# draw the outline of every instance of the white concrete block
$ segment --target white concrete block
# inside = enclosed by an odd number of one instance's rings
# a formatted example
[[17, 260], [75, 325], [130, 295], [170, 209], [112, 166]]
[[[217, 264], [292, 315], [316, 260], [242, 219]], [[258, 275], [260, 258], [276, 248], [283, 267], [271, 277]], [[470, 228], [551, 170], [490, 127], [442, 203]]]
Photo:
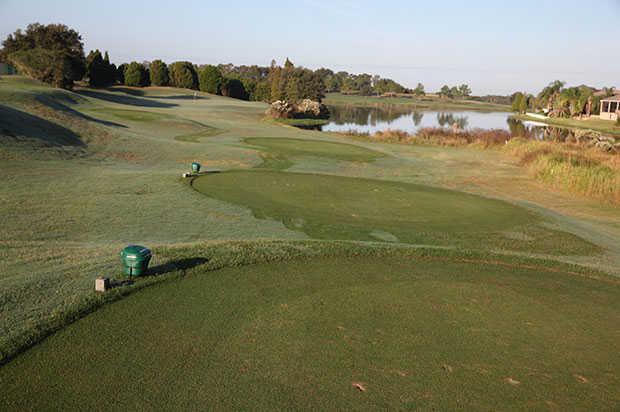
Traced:
[[103, 277], [97, 277], [95, 281], [95, 291], [99, 292], [103, 292], [107, 291], [110, 287], [110, 285], [109, 278]]

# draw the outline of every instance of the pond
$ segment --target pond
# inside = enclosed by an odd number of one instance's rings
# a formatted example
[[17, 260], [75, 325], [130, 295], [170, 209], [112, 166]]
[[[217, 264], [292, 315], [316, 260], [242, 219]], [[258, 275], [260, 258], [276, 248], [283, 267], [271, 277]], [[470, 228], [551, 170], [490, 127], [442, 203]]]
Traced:
[[423, 128], [452, 128], [457, 127], [462, 130], [487, 129], [498, 129], [510, 132], [512, 136], [519, 136], [533, 138], [541, 140], [556, 140], [563, 141], [574, 136], [574, 129], [550, 126], [541, 123], [517, 120], [512, 118], [511, 112], [453, 111], [415, 110], [409, 107], [393, 105], [379, 108], [373, 107], [329, 106], [330, 114], [329, 123], [315, 129], [330, 132], [372, 134], [390, 129], [404, 131], [410, 134], [415, 134]]

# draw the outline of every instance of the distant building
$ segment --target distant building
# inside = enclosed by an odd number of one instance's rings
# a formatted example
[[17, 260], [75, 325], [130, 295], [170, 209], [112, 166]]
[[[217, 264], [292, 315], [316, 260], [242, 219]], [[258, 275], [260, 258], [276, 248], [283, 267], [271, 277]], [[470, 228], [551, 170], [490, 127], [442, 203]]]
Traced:
[[614, 96], [608, 97], [601, 99], [600, 104], [600, 118], [606, 120], [617, 120], [620, 116], [620, 95], [616, 95]]
[[5, 63], [0, 62], [0, 75], [11, 75], [16, 73], [16, 70], [11, 66]]

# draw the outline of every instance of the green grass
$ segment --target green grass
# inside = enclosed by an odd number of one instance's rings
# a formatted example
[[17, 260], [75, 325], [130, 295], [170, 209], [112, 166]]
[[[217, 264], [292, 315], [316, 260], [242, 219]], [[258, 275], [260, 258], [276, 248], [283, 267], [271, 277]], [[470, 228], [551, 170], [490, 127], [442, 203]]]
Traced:
[[269, 119], [277, 123], [298, 127], [313, 127], [325, 125], [329, 123], [329, 119], [317, 119], [295, 118], [289, 119]]
[[385, 156], [384, 154], [376, 151], [370, 150], [364, 147], [347, 144], [337, 143], [326, 141], [277, 138], [246, 138], [243, 142], [259, 148], [264, 162], [259, 167], [280, 170], [287, 169], [296, 163], [292, 160], [305, 157], [316, 158], [323, 158], [337, 161], [358, 162], [371, 162], [376, 160]]
[[614, 121], [600, 119], [597, 115], [591, 118], [582, 120], [569, 118], [549, 118], [543, 119], [535, 118], [525, 115], [513, 115], [516, 119], [533, 121], [546, 123], [547, 124], [556, 126], [572, 128], [587, 129], [597, 131], [615, 136], [620, 137], [620, 127], [613, 122]]
[[323, 101], [326, 105], [335, 106], [344, 105], [364, 107], [371, 107], [389, 105], [398, 105], [413, 106], [417, 109], [434, 110], [470, 110], [493, 111], [510, 111], [510, 107], [505, 105], [467, 100], [446, 99], [430, 96], [405, 98], [403, 97], [383, 97], [371, 96], [349, 95], [338, 93], [328, 93]]
[[558, 254], [586, 254], [598, 252], [598, 248], [572, 235], [543, 227], [541, 218], [526, 210], [508, 203], [454, 191], [419, 185], [364, 179], [312, 174], [261, 171], [234, 171], [206, 175], [193, 180], [192, 187], [207, 196], [249, 208], [257, 218], [281, 221], [288, 229], [301, 231], [311, 237], [321, 239], [372, 240], [389, 240], [415, 244], [427, 244], [484, 249], [530, 250], [535, 246], [539, 253]]
[[[110, 390], [122, 387], [123, 405], [145, 405], [140, 383], [148, 382], [149, 392], [171, 373], [184, 373], [177, 361], [192, 367], [191, 352], [178, 351], [192, 328], [201, 331], [201, 339], [216, 333], [204, 304], [220, 319], [242, 319], [242, 295], [259, 314], [270, 309], [255, 296], [258, 287], [280, 305], [291, 293], [278, 274], [300, 290], [332, 284], [339, 300], [362, 310], [354, 323], [393, 322], [382, 300], [373, 300], [387, 315], [383, 318], [349, 291], [366, 288], [377, 270], [396, 271], [408, 261], [400, 255], [451, 260], [456, 269], [446, 276], [440, 266], [419, 263], [420, 270], [406, 267], [408, 274], [446, 279], [445, 298], [458, 299], [447, 279], [469, 271], [465, 259], [484, 259], [486, 263], [472, 266], [472, 271], [496, 282], [520, 276], [541, 291], [535, 302], [550, 302], [532, 314], [545, 329], [554, 326], [542, 318], [557, 306], [572, 315], [573, 324], [559, 322], [565, 329], [549, 333], [581, 344], [588, 360], [599, 355], [587, 370], [551, 375], [566, 379], [566, 394], [561, 394], [556, 383], [547, 388], [559, 405], [591, 399], [593, 405], [609, 405], [599, 397], [612, 377], [601, 364], [614, 319], [596, 305], [607, 301], [597, 282], [578, 284], [565, 270], [608, 281], [598, 270], [620, 275], [620, 210], [602, 203], [547, 190], [501, 153], [463, 148], [406, 146], [369, 142], [350, 142], [318, 132], [302, 130], [262, 121], [267, 105], [201, 94], [171, 88], [58, 90], [17, 76], [0, 77], [0, 166], [3, 182], [0, 194], [0, 363], [14, 359], [0, 368], [3, 404], [44, 409], [67, 409], [83, 398], [92, 381], [102, 379]], [[395, 383], [373, 374], [367, 393], [350, 392], [351, 376], [336, 397], [336, 368], [316, 363], [328, 378], [302, 393], [303, 385], [295, 385], [288, 399], [274, 379], [252, 375], [244, 387], [257, 395], [245, 398], [260, 405], [273, 405], [280, 400], [330, 407], [327, 399], [341, 399], [339, 406], [398, 405]], [[172, 353], [156, 345], [161, 363], [146, 362], [149, 335], [161, 339], [166, 330], [153, 327], [134, 336], [143, 343], [132, 346], [123, 323], [132, 312], [157, 318], [159, 313], [125, 310], [150, 303], [149, 292], [163, 299], [191, 279], [209, 281], [212, 274], [215, 284], [190, 283], [191, 291], [209, 297], [178, 302], [194, 310], [165, 312], [166, 316], [188, 316], [176, 347], [175, 334], [168, 335]], [[144, 244], [154, 249], [153, 265], [159, 274], [99, 296], [92, 291], [96, 276], [119, 276], [118, 251], [128, 243]], [[171, 399], [170, 406], [179, 406], [187, 391], [225, 402], [226, 390], [219, 381], [201, 381], [206, 370], [198, 368], [182, 377], [199, 380], [161, 388], [149, 400]], [[217, 177], [219, 197], [197, 193], [180, 176], [196, 160], [208, 170], [223, 171], [205, 176], [205, 183]], [[82, 327], [119, 306], [124, 314], [104, 323], [125, 332], [106, 333], [104, 353]], [[574, 347], [561, 346], [557, 340], [536, 340], [540, 362], [556, 369], [568, 364], [545, 348], [556, 347], [574, 354]], [[275, 378], [272, 356], [290, 343], [262, 345], [267, 352], [243, 352], [266, 364]], [[494, 405], [505, 395], [494, 397], [493, 379], [485, 396], [469, 385], [466, 399]], [[94, 360], [56, 373], [62, 352]], [[312, 326], [301, 348], [311, 354], [326, 335]], [[290, 273], [298, 257], [302, 266], [316, 261], [305, 284]], [[474, 384], [455, 361], [450, 387]], [[489, 249], [503, 249], [506, 253], [546, 258], [542, 262], [489, 254]], [[309, 326], [324, 319], [319, 301], [311, 301]], [[329, 291], [319, 291], [325, 307], [332, 318], [336, 303]], [[411, 348], [415, 341], [390, 341], [389, 353]], [[363, 223], [348, 215], [333, 215], [331, 202], [363, 218]], [[403, 304], [416, 299], [409, 284], [396, 298]], [[574, 386], [573, 373], [587, 377], [591, 386]], [[573, 313], [565, 302], [583, 302], [583, 315]], [[353, 352], [338, 357], [350, 366], [359, 361]], [[368, 359], [388, 361], [364, 344]], [[521, 340], [514, 338], [510, 348], [519, 360]], [[449, 329], [443, 328], [433, 339], [453, 339]], [[21, 389], [33, 395], [42, 378], [39, 395], [16, 399]], [[352, 245], [332, 239], [360, 239], [372, 242]], [[431, 242], [431, 249], [394, 242]], [[74, 331], [85, 340], [59, 342]], [[410, 307], [423, 317], [430, 313], [425, 305]], [[521, 385], [507, 390], [530, 390], [526, 373]], [[468, 316], [467, 305], [456, 299], [454, 307]], [[557, 278], [569, 282], [562, 287], [544, 282]], [[262, 331], [261, 342], [273, 338], [274, 331]], [[489, 289], [494, 283], [481, 276], [478, 283]], [[251, 283], [254, 268], [265, 280]], [[494, 322], [491, 336], [500, 336], [501, 326]], [[438, 393], [438, 407], [452, 405]], [[465, 216], [484, 230], [472, 231]], [[512, 308], [526, 308], [530, 301], [520, 300]], [[393, 292], [377, 288], [377, 299]], [[444, 389], [427, 375], [434, 391]], [[224, 345], [239, 343], [220, 334]], [[293, 379], [290, 364], [280, 371]], [[139, 374], [150, 365], [157, 365], [157, 371]], [[393, 312], [409, 320], [410, 310]], [[529, 265], [508, 270], [504, 263]], [[286, 329], [298, 341], [300, 330]], [[223, 312], [214, 311], [220, 295]], [[534, 397], [538, 391], [506, 402]], [[194, 268], [196, 258], [209, 259]], [[442, 219], [450, 219], [454, 225], [442, 225]], [[358, 262], [362, 277], [354, 277]], [[36, 345], [55, 330], [59, 333]], [[405, 387], [416, 391], [417, 381]], [[297, 351], [285, 354], [298, 360]], [[568, 268], [564, 262], [585, 266]], [[475, 348], [487, 354], [485, 344]], [[212, 370], [224, 370], [217, 361]], [[345, 269], [331, 257], [342, 259]], [[427, 373], [438, 370], [428, 364]]]
[[157, 121], [170, 118], [171, 116], [167, 114], [151, 112], [150, 111], [129, 109], [102, 108], [104, 109], [95, 109], [91, 111], [99, 113], [106, 115], [109, 115], [115, 118], [123, 120], [127, 120], [137, 122], [150, 122]]
[[201, 139], [215, 136], [223, 132], [216, 128], [209, 127], [207, 126], [204, 131], [175, 136], [174, 139], [178, 141], [186, 142], [191, 143], [198, 143]]
[[[452, 252], [304, 243], [288, 247], [293, 256], [316, 253], [332, 255], [208, 271], [209, 263], [185, 270], [184, 276], [147, 289], [105, 307], [66, 328], [0, 369], [1, 410], [77, 409], [123, 410], [165, 405], [168, 410], [184, 410], [199, 404], [209, 409], [313, 409], [536, 410], [545, 408], [611, 410], [620, 402], [617, 389], [619, 364], [615, 331], [620, 320], [620, 287], [617, 280], [584, 278], [571, 267], [556, 266], [556, 272], [547, 272], [545, 262], [457, 254]], [[187, 256], [212, 256], [207, 249], [193, 248]], [[243, 255], [244, 244], [228, 251], [229, 256]], [[357, 382], [365, 388], [364, 393], [353, 386]], [[264, 251], [278, 245], [263, 244]]]

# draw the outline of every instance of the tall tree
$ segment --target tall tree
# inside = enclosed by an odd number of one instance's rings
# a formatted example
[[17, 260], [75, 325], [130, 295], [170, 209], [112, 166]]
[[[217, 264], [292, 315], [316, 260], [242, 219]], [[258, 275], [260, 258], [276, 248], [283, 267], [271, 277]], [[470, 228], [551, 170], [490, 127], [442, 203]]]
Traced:
[[140, 87], [145, 87], [148, 83], [148, 77], [146, 69], [143, 65], [137, 62], [131, 62], [126, 68], [124, 74], [125, 85], [129, 86]]
[[178, 61], [180, 62], [175, 62], [170, 65], [169, 68], [170, 85], [174, 87], [192, 89], [198, 89], [198, 76], [196, 71], [192, 63], [185, 61]]
[[443, 85], [438, 93], [441, 97], [452, 97], [452, 93], [451, 88], [447, 85]]
[[200, 90], [208, 93], [215, 94], [221, 94], [221, 89], [224, 79], [218, 67], [211, 65], [207, 65], [202, 67], [199, 73], [199, 82]]
[[245, 89], [242, 82], [238, 79], [232, 78], [227, 78], [222, 82], [221, 87], [221, 94], [224, 96], [240, 99], [247, 100], [247, 95]]
[[124, 76], [125, 71], [128, 65], [125, 63], [118, 65], [116, 72], [116, 81], [122, 84], [124, 84], [125, 83]]
[[64, 25], [56, 24], [42, 25], [38, 23], [34, 23], [27, 26], [25, 33], [19, 29], [4, 40], [0, 52], [0, 59], [14, 66], [22, 73], [28, 76], [54, 85], [58, 87], [71, 88], [75, 80], [79, 80], [85, 75], [85, 59], [82, 40], [78, 32]]
[[463, 97], [467, 97], [470, 96], [472, 92], [470, 87], [466, 84], [460, 84], [462, 85], [458, 86], [459, 95]]
[[150, 83], [154, 86], [167, 86], [169, 82], [169, 74], [167, 65], [161, 60], [157, 59], [150, 63], [149, 70]]
[[422, 83], [418, 83], [416, 87], [413, 91], [413, 94], [417, 96], [421, 96], [425, 95], [425, 91], [424, 86]]
[[517, 92], [515, 93], [514, 93], [512, 98], [511, 109], [513, 112], [520, 113], [521, 111], [522, 102], [524, 99], [524, 94], [521, 92]]
[[99, 50], [95, 50], [90, 52], [86, 59], [87, 74], [89, 85], [93, 87], [102, 87], [112, 85], [116, 80], [116, 67], [110, 63], [108, 52], [106, 50], [104, 58]]

